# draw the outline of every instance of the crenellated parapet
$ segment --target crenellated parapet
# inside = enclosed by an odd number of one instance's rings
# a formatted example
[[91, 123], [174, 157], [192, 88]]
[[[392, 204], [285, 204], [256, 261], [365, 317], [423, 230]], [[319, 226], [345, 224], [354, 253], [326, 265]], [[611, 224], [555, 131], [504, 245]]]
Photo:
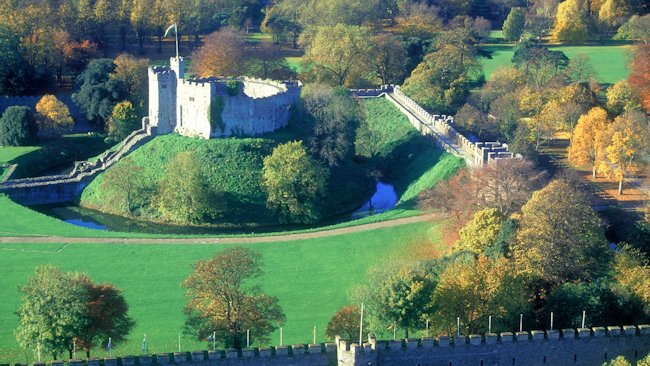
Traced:
[[538, 330], [523, 332], [446, 337], [380, 341], [371, 337], [362, 345], [337, 339], [339, 366], [370, 365], [427, 365], [431, 366], [480, 365], [524, 365], [528, 366], [545, 365], [599, 365], [618, 356], [622, 355], [635, 364], [636, 360], [643, 358], [650, 352], [650, 325], [620, 327], [616, 326], [542, 331]]
[[[377, 365], [408, 366], [419, 365], [423, 366], [512, 365], [537, 366], [560, 365], [596, 366], [622, 355], [634, 365], [650, 352], [650, 325], [629, 326], [617, 326], [522, 332], [460, 336], [395, 340], [378, 340], [372, 337], [362, 344], [347, 341], [337, 337], [334, 343], [312, 344], [299, 344], [288, 346], [252, 348], [239, 350], [234, 349], [167, 353], [159, 353], [154, 355], [126, 356], [119, 358], [91, 359], [85, 360], [85, 366], [196, 366], [237, 366], [241, 365], [292, 366], [373, 366]], [[67, 365], [62, 361], [52, 361], [51, 366], [82, 366], [82, 360], [68, 360]], [[45, 366], [45, 363], [34, 363], [34, 366]]]
[[410, 123], [424, 135], [431, 136], [442, 149], [465, 160], [469, 166], [481, 166], [485, 164], [497, 163], [505, 159], [522, 159], [521, 155], [510, 153], [507, 144], [496, 142], [473, 142], [454, 128], [454, 116], [431, 114], [412, 99], [402, 92], [399, 85], [384, 85], [375, 89], [350, 89], [351, 96], [358, 98], [368, 98], [385, 97], [390, 101], [409, 119]]
[[[214, 77], [187, 79], [183, 78], [184, 70], [183, 58], [170, 58], [170, 67], [153, 67], [149, 69], [149, 117], [152, 126], [156, 127], [156, 134], [177, 133], [188, 137], [209, 138], [224, 137], [236, 135], [257, 135], [274, 131], [287, 125], [290, 117], [290, 108], [299, 97], [302, 84], [298, 81], [283, 82], [244, 77], [238, 78], [224, 78]], [[232, 89], [232, 81], [236, 82], [236, 89]]]

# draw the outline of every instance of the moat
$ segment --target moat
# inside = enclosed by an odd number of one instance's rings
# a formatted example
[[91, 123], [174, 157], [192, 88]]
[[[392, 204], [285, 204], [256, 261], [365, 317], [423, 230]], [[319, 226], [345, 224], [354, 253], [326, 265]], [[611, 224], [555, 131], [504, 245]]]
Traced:
[[[67, 205], [45, 205], [33, 208], [38, 211], [59, 219], [70, 224], [91, 229], [121, 232], [136, 232], [160, 234], [202, 235], [219, 234], [234, 234], [264, 232], [287, 231], [287, 226], [236, 227], [230, 228], [210, 226], [187, 226], [169, 225], [139, 220], [105, 213], [77, 206]], [[315, 225], [290, 225], [290, 229], [302, 229], [337, 224], [378, 214], [392, 209], [398, 203], [398, 197], [393, 186], [388, 182], [378, 181], [373, 195], [360, 207], [350, 213], [327, 218]]]

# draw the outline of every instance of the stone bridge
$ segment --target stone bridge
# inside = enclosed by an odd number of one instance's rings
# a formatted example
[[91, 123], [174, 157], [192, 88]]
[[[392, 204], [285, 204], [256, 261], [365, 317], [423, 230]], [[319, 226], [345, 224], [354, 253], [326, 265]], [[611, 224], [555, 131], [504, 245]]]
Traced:
[[16, 202], [25, 205], [36, 205], [75, 202], [84, 189], [92, 179], [138, 147], [152, 139], [154, 135], [152, 129], [148, 125], [148, 121], [146, 117], [143, 121], [143, 128], [133, 132], [122, 141], [115, 150], [109, 150], [105, 152], [96, 160], [91, 162], [87, 161], [76, 162], [73, 170], [67, 175], [59, 175], [9, 180], [0, 183], [0, 194], [5, 194]]
[[520, 155], [509, 152], [507, 144], [496, 142], [472, 142], [453, 128], [454, 119], [452, 116], [440, 115], [432, 115], [401, 91], [400, 86], [396, 85], [384, 85], [376, 89], [351, 89], [351, 95], [358, 98], [369, 98], [384, 97], [396, 106], [408, 119], [413, 126], [424, 135], [432, 137], [440, 148], [456, 156], [463, 158], [469, 166], [481, 166], [487, 163], [495, 163], [502, 159], [521, 158]]

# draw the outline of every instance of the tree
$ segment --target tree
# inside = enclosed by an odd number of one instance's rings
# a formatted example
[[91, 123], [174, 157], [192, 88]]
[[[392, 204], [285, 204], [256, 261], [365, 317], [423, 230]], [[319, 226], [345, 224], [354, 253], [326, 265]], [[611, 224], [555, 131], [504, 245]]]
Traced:
[[518, 41], [521, 37], [523, 35], [525, 23], [525, 18], [524, 13], [522, 9], [518, 7], [513, 7], [507, 17], [503, 25], [503, 35], [506, 40], [511, 41]]
[[479, 139], [486, 135], [491, 136], [496, 134], [496, 128], [495, 123], [477, 108], [467, 103], [459, 109], [454, 117], [454, 123], [462, 128], [471, 132]]
[[581, 42], [586, 41], [589, 35], [589, 31], [586, 19], [587, 11], [584, 0], [566, 0], [558, 5], [555, 24], [552, 34], [553, 41], [558, 42]]
[[149, 60], [142, 58], [136, 58], [128, 54], [121, 54], [114, 60], [115, 68], [112, 77], [116, 78], [122, 82], [125, 88], [126, 97], [132, 104], [136, 108], [144, 108], [146, 105], [146, 98], [148, 90], [148, 74]]
[[618, 115], [635, 110], [641, 110], [641, 105], [640, 96], [635, 88], [633, 88], [627, 80], [620, 80], [607, 89], [607, 101], [606, 105], [608, 112], [612, 115]]
[[261, 343], [268, 342], [268, 336], [284, 323], [285, 317], [276, 297], [264, 294], [259, 284], [251, 283], [263, 275], [260, 264], [261, 255], [245, 247], [235, 247], [220, 251], [209, 260], [196, 262], [193, 273], [181, 284], [187, 289], [188, 301], [185, 308], [187, 312], [203, 320], [200, 327], [195, 327], [196, 322], [185, 322], [195, 334], [202, 338], [215, 331], [218, 339], [223, 341], [225, 347], [243, 348], [247, 330], [250, 331], [251, 340]]
[[76, 337], [78, 340], [78, 346], [86, 351], [86, 354], [89, 359], [91, 349], [95, 347], [101, 347], [106, 340], [110, 338], [113, 346], [126, 341], [130, 332], [136, 324], [128, 315], [128, 305], [122, 294], [122, 291], [111, 284], [99, 284], [93, 283], [87, 276], [80, 276], [79, 280], [85, 286], [87, 294], [87, 309], [88, 325], [80, 330]]
[[309, 156], [301, 141], [294, 141], [279, 145], [273, 149], [272, 154], [264, 158], [262, 185], [268, 194], [267, 206], [275, 211], [282, 222], [303, 223], [315, 222], [320, 219], [321, 200], [325, 192], [329, 172]]
[[596, 78], [596, 74], [595, 70], [591, 64], [591, 59], [586, 54], [579, 53], [574, 56], [570, 61], [567, 68], [565, 70], [566, 78], [569, 83], [577, 83], [590, 82]]
[[399, 329], [404, 331], [407, 339], [411, 330], [421, 329], [425, 321], [425, 316], [429, 308], [430, 296], [435, 286], [434, 280], [421, 269], [392, 264], [375, 269], [369, 274], [368, 278], [383, 278], [380, 282], [373, 281], [358, 287], [353, 297], [356, 302], [365, 304], [368, 323], [370, 329], [376, 332], [384, 332], [388, 329]]
[[510, 329], [520, 313], [526, 312], [528, 308], [528, 296], [525, 281], [511, 270], [511, 264], [504, 258], [491, 260], [481, 254], [477, 259], [457, 260], [449, 265], [440, 275], [439, 282], [432, 295], [432, 311], [430, 316], [438, 329], [450, 333], [452, 328], [456, 326], [457, 317], [460, 317], [461, 325], [464, 334], [478, 334], [487, 332], [488, 316], [493, 316], [494, 321], [492, 329]]
[[36, 136], [36, 124], [31, 109], [27, 107], [16, 106], [12, 106], [7, 108], [0, 119], [0, 145], [7, 146], [21, 146], [28, 145], [33, 142]]
[[611, 143], [605, 148], [606, 160], [600, 165], [600, 169], [617, 179], [619, 183], [618, 194], [621, 195], [626, 174], [629, 174], [631, 169], [644, 163], [650, 148], [650, 131], [647, 119], [643, 113], [639, 112], [629, 112], [616, 118], [610, 127], [608, 133], [611, 138]]
[[647, 14], [643, 16], [635, 15], [631, 16], [618, 30], [616, 35], [612, 38], [617, 40], [621, 39], [625, 39], [638, 40], [646, 44], [650, 41], [650, 14]]
[[621, 250], [616, 252], [614, 256], [614, 260], [612, 266], [613, 273], [613, 278], [624, 290], [640, 300], [643, 305], [646, 314], [650, 314], [650, 268], [646, 257], [641, 251], [627, 244], [622, 246]]
[[151, 23], [152, 11], [155, 0], [134, 0], [132, 4], [131, 11], [129, 15], [130, 24], [132, 29], [138, 38], [139, 43], [140, 53], [144, 52], [144, 40], [151, 28], [150, 25]]
[[215, 217], [217, 212], [216, 206], [218, 206], [220, 200], [207, 184], [206, 179], [202, 171], [200, 160], [190, 151], [179, 152], [168, 164], [163, 177], [158, 184], [158, 210], [162, 218], [176, 223], [189, 224], [195, 224], [202, 223]]
[[193, 69], [196, 75], [200, 77], [219, 76], [240, 76], [243, 70], [244, 56], [244, 42], [242, 37], [232, 28], [225, 28], [207, 36], [204, 41], [204, 45], [199, 50], [195, 51], [192, 57], [193, 61]]
[[631, 72], [628, 78], [628, 82], [633, 86], [639, 94], [641, 99], [641, 103], [646, 112], [650, 114], [650, 44], [636, 46], [630, 67]]
[[306, 111], [313, 120], [314, 125], [313, 136], [309, 140], [310, 150], [320, 158], [323, 162], [331, 167], [336, 166], [350, 153], [354, 139], [354, 131], [359, 123], [361, 113], [357, 102], [349, 97], [347, 89], [333, 89], [323, 84], [317, 84], [303, 88], [302, 97]]
[[605, 362], [604, 361], [603, 366], [632, 366], [632, 364], [628, 361], [626, 360], [624, 356], [619, 356], [611, 360], [610, 362]]
[[352, 26], [341, 24], [333, 26], [325, 26], [317, 27], [306, 46], [305, 63], [311, 66], [311, 75], [314, 80], [339, 85], [345, 85], [349, 86], [353, 76], [364, 76], [368, 66], [370, 34], [367, 28], [359, 26]]
[[26, 61], [21, 56], [20, 36], [10, 28], [4, 24], [0, 24], [0, 63], [2, 66], [0, 69], [0, 95], [21, 95], [30, 89], [29, 80], [30, 71]]
[[84, 285], [80, 282], [77, 274], [63, 272], [53, 265], [38, 267], [26, 286], [19, 288], [22, 295], [22, 303], [17, 313], [20, 319], [20, 324], [16, 331], [16, 339], [23, 348], [39, 348], [41, 352], [52, 354], [55, 360], [61, 354], [70, 349], [73, 338], [79, 335], [79, 331], [89, 325], [86, 306], [88, 294]]
[[37, 268], [25, 287], [19, 288], [22, 293], [22, 304], [17, 313], [20, 319], [20, 324], [16, 331], [16, 338], [22, 347], [37, 349], [45, 353], [51, 353], [56, 360], [62, 352], [68, 351], [69, 357], [73, 358], [73, 340], [89, 354], [91, 348], [111, 337], [114, 344], [124, 341], [135, 323], [127, 316], [128, 307], [120, 290], [109, 284], [96, 285], [86, 276], [76, 273], [64, 272], [54, 266], [46, 265]]
[[576, 165], [592, 165], [592, 177], [596, 179], [596, 172], [598, 166], [604, 158], [603, 151], [608, 142], [607, 139], [607, 130], [610, 123], [608, 119], [607, 113], [602, 107], [596, 107], [591, 109], [588, 113], [580, 117], [572, 136], [571, 142], [567, 151], [569, 162]]
[[515, 269], [548, 283], [559, 283], [580, 279], [590, 279], [603, 271], [607, 264], [610, 255], [607, 241], [605, 237], [601, 221], [588, 203], [589, 199], [583, 192], [564, 179], [556, 179], [539, 191], [535, 192], [532, 197], [522, 208], [522, 216], [516, 242], [511, 249], [515, 263]]
[[460, 47], [448, 45], [439, 50], [426, 55], [422, 63], [418, 65], [404, 83], [402, 91], [408, 95], [425, 108], [437, 114], [447, 113], [451, 114], [464, 103], [469, 91], [469, 81], [480, 68], [473, 57], [464, 53]]
[[139, 127], [137, 110], [133, 106], [130, 101], [124, 101], [116, 104], [107, 123], [107, 132], [109, 137], [115, 140], [122, 140]]
[[132, 214], [138, 208], [144, 206], [149, 194], [148, 189], [149, 185], [142, 173], [144, 168], [134, 163], [132, 159], [127, 158], [122, 160], [106, 171], [102, 177], [102, 185], [107, 205], [114, 213], [121, 213]]
[[404, 72], [407, 55], [407, 51], [397, 37], [388, 33], [381, 33], [373, 37], [371, 41], [371, 61], [375, 76], [378, 77], [382, 84], [398, 84], [402, 82], [404, 78]]
[[626, 0], [605, 0], [600, 9], [598, 15], [598, 19], [605, 24], [610, 27], [617, 27], [621, 25], [629, 16], [629, 8]]
[[42, 136], [50, 136], [59, 135], [63, 133], [71, 131], [72, 127], [74, 126], [74, 122], [71, 116], [68, 108], [64, 103], [60, 101], [53, 95], [45, 95], [40, 100], [35, 107], [37, 114], [36, 121], [38, 128], [38, 134]]
[[520, 69], [524, 70], [527, 78], [527, 84], [538, 87], [542, 87], [550, 80], [558, 75], [562, 70], [568, 66], [569, 60], [567, 56], [561, 51], [550, 51], [547, 47], [529, 41], [518, 44], [515, 48], [515, 52], [511, 61]]
[[97, 59], [91, 61], [81, 75], [77, 78], [76, 82], [78, 90], [72, 97], [73, 101], [82, 109], [89, 121], [101, 127], [111, 114], [115, 105], [126, 97], [126, 88], [122, 80], [110, 76], [116, 67], [112, 60], [108, 59]]
[[[353, 340], [359, 338], [361, 317], [360, 308], [356, 305], [347, 305], [338, 310], [328, 323], [326, 331], [326, 336], [331, 339], [334, 339], [337, 335], [347, 340]], [[366, 321], [364, 319], [364, 329], [367, 329]]]
[[460, 230], [460, 238], [453, 250], [468, 250], [479, 254], [483, 254], [488, 246], [494, 244], [503, 224], [505, 218], [501, 212], [495, 208], [484, 209], [476, 213], [470, 222], [469, 222]]

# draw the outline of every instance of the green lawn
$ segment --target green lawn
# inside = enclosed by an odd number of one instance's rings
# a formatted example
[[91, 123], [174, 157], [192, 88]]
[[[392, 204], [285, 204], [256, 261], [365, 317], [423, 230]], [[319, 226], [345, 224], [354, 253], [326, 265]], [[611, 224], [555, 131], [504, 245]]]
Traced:
[[[627, 78], [629, 71], [627, 67], [627, 55], [630, 45], [584, 45], [582, 46], [549, 46], [550, 49], [563, 51], [567, 57], [572, 58], [577, 54], [582, 53], [590, 57], [593, 66], [597, 74], [598, 80], [602, 83], [612, 84], [623, 79]], [[485, 49], [492, 52], [492, 59], [483, 58], [479, 60], [483, 68], [487, 80], [497, 67], [508, 67], [512, 65], [511, 60], [514, 53], [514, 44], [494, 44], [484, 46]]]
[[[33, 361], [33, 353], [19, 350], [12, 332], [17, 325], [17, 318], [14, 314], [20, 302], [17, 286], [24, 285], [36, 266], [50, 263], [65, 269], [87, 273], [95, 281], [113, 283], [123, 290], [130, 307], [130, 313], [137, 323], [128, 343], [115, 348], [117, 355], [139, 354], [142, 337], [146, 332], [149, 352], [170, 352], [177, 349], [177, 338], [183, 323], [182, 309], [185, 299], [180, 283], [190, 272], [192, 263], [199, 259], [205, 259], [227, 245], [175, 245], [25, 244], [0, 244], [0, 265], [4, 269], [0, 280], [0, 358], [0, 363]], [[317, 327], [318, 341], [325, 341], [324, 332], [327, 322], [337, 309], [349, 303], [349, 290], [364, 279], [369, 267], [378, 265], [390, 258], [403, 258], [410, 245], [430, 237], [430, 224], [422, 223], [326, 238], [265, 244], [249, 244], [249, 247], [262, 253], [265, 274], [261, 282], [265, 291], [278, 297], [287, 319], [283, 331], [285, 344], [311, 342], [313, 325]], [[205, 349], [206, 345], [183, 337], [183, 351]], [[271, 344], [279, 344], [279, 335], [274, 333]], [[106, 353], [100, 349], [92, 355], [102, 357]]]
[[295, 72], [300, 73], [302, 70], [302, 57], [286, 57], [285, 59], [289, 65]]
[[11, 162], [18, 157], [22, 156], [36, 150], [41, 148], [37, 146], [29, 146], [23, 147], [25, 146], [15, 147], [8, 146], [6, 147], [0, 147], [0, 163], [7, 163]]

